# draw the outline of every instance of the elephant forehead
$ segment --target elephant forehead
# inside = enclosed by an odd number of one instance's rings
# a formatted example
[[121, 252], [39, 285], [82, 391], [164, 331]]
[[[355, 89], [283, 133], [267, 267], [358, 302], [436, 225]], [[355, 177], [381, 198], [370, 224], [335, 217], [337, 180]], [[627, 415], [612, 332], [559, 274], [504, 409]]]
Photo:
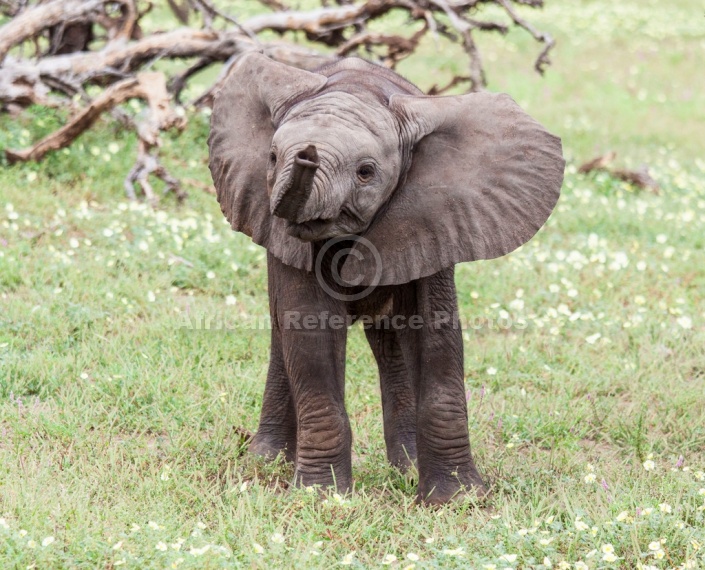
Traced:
[[276, 147], [283, 151], [290, 150], [294, 151], [299, 147], [306, 144], [312, 144], [325, 151], [340, 153], [341, 157], [354, 158], [360, 155], [388, 155], [392, 150], [397, 148], [396, 138], [387, 136], [381, 137], [374, 134], [364, 125], [342, 120], [339, 116], [321, 115], [291, 120], [280, 127], [275, 134], [274, 141]]
[[377, 138], [395, 138], [397, 130], [395, 117], [387, 106], [383, 105], [376, 98], [353, 95], [341, 92], [333, 92], [300, 102], [289, 111], [284, 119], [285, 123], [294, 121], [300, 124], [309, 122], [318, 128], [333, 129], [350, 129], [367, 131]]

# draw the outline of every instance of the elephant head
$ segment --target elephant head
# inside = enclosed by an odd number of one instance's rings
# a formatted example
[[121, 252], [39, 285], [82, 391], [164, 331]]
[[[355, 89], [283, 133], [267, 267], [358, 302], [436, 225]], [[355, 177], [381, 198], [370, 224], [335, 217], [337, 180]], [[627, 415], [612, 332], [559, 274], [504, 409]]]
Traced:
[[243, 56], [215, 101], [209, 144], [210, 166], [221, 207], [233, 228], [248, 235], [286, 264], [309, 271], [313, 268], [313, 242], [341, 236], [363, 236], [377, 250], [382, 268], [374, 267], [361, 255], [349, 255], [342, 266], [341, 277], [354, 284], [397, 284], [428, 276], [459, 262], [494, 258], [512, 251], [533, 237], [549, 216], [559, 196], [564, 166], [560, 141], [524, 112], [509, 96], [484, 92], [459, 96], [429, 97], [394, 73], [359, 59], [349, 59], [316, 73], [291, 68], [256, 53]]

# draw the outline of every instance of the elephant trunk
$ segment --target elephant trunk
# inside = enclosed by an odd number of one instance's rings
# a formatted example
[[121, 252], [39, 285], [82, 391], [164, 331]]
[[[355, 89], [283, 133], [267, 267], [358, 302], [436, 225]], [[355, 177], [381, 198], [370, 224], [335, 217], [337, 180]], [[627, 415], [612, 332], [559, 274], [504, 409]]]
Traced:
[[288, 180], [284, 183], [272, 213], [277, 216], [295, 222], [311, 193], [315, 174], [320, 164], [316, 147], [309, 144], [305, 149], [297, 153]]

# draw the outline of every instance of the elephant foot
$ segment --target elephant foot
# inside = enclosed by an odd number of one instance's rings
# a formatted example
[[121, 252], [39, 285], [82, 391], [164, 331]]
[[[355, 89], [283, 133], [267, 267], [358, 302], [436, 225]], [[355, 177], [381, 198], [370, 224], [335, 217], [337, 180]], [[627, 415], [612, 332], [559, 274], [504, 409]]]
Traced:
[[351, 455], [352, 435], [348, 418], [342, 403], [335, 401], [328, 403], [324, 400], [319, 403], [319, 408], [325, 410], [326, 414], [321, 414], [317, 408], [309, 407], [311, 403], [307, 401], [307, 407], [299, 413], [298, 420], [296, 466], [294, 476], [294, 484], [299, 487], [319, 486], [321, 490], [332, 489], [341, 494], [349, 492], [352, 488], [352, 459]]
[[352, 474], [341, 473], [341, 470], [335, 470], [334, 474], [332, 469], [325, 473], [315, 472], [317, 473], [307, 473], [303, 472], [299, 469], [297, 469], [294, 476], [294, 484], [298, 487], [304, 488], [309, 487], [318, 487], [321, 492], [330, 491], [334, 491], [342, 495], [349, 493], [352, 489]]
[[427, 506], [451, 503], [461, 503], [468, 499], [477, 501], [486, 499], [491, 493], [476, 471], [465, 476], [428, 478], [420, 478], [418, 494], [416, 502]]
[[249, 445], [248, 449], [249, 453], [259, 456], [271, 461], [277, 458], [281, 452], [287, 462], [294, 462], [296, 454], [296, 442], [295, 438], [289, 438], [275, 435], [259, 431], [253, 438]]
[[387, 453], [388, 461], [395, 467], [404, 473], [406, 473], [417, 465], [417, 455], [415, 442], [411, 442], [411, 443], [387, 448]]

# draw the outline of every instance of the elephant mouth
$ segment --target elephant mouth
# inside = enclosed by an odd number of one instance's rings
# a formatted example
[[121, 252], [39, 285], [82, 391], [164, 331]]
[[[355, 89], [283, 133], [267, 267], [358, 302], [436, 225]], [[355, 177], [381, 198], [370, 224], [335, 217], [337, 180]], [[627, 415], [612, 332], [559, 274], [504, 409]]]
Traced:
[[286, 230], [288, 234], [303, 241], [314, 241], [323, 237], [325, 232], [332, 226], [335, 220], [331, 219], [319, 218], [300, 223], [296, 223], [288, 220]]

